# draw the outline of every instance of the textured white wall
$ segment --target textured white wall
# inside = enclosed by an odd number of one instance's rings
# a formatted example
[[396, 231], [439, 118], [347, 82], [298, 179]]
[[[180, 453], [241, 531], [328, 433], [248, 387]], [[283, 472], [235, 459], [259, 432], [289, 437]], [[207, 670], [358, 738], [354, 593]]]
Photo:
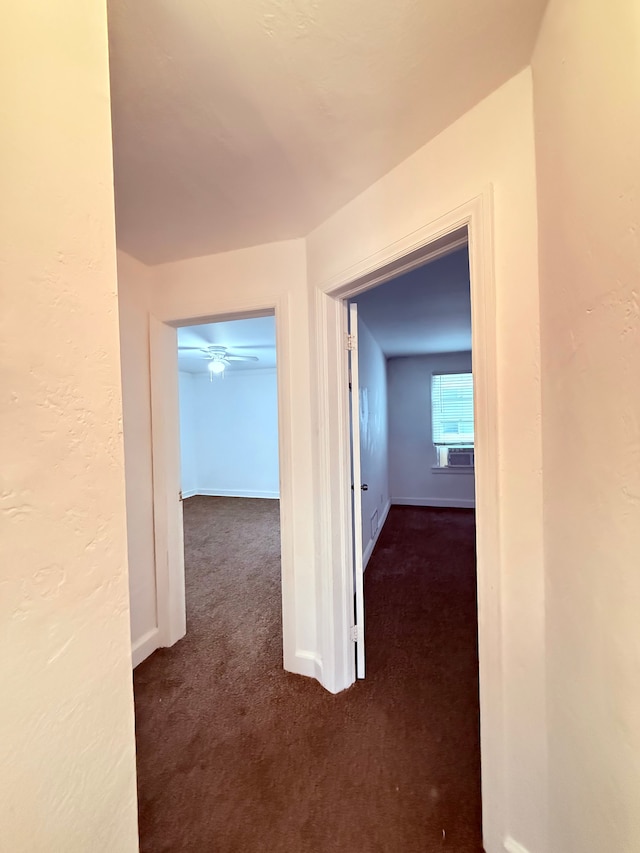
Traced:
[[540, 234], [540, 293], [542, 332], [545, 541], [548, 677], [550, 853], [631, 853], [640, 849], [640, 573], [637, 562], [640, 551], [640, 297], [640, 6], [633, 0], [605, 4], [597, 0], [550, 0], [533, 62]]
[[524, 70], [325, 222], [306, 239], [310, 292], [364, 260], [373, 267], [377, 252], [476, 197], [491, 183], [493, 192], [495, 286], [497, 299], [499, 488], [500, 557], [504, 570], [501, 585], [503, 616], [501, 630], [506, 689], [502, 702], [505, 715], [503, 732], [506, 805], [498, 824], [486, 826], [485, 847], [491, 853], [502, 848], [504, 834], [509, 834], [534, 853], [544, 848], [546, 803], [546, 721], [544, 659], [544, 586], [542, 516], [541, 427], [536, 185], [531, 72]]
[[[360, 317], [358, 323], [358, 361], [359, 365], [360, 405], [361, 474], [362, 482], [368, 484], [368, 490], [362, 492], [362, 537], [365, 567], [381, 529], [389, 507], [387, 387], [386, 357]], [[372, 530], [372, 516], [377, 511], [377, 527]]]
[[198, 494], [198, 475], [197, 426], [198, 411], [196, 407], [196, 396], [198, 392], [196, 385], [196, 377], [192, 374], [180, 370], [179, 375], [179, 412], [181, 463], [181, 484], [183, 496], [187, 497]]
[[68, 0], [63, 5], [11, 0], [4, 4], [0, 34], [0, 82], [4, 119], [0, 141], [2, 226], [0, 230], [3, 386], [0, 446], [3, 450], [0, 619], [2, 627], [0, 730], [0, 845], [3, 850], [34, 853], [137, 850], [134, 736], [127, 578], [124, 465], [122, 435], [106, 8], [95, 0]]
[[438, 372], [471, 372], [471, 352], [389, 359], [387, 363], [389, 398], [389, 473], [392, 502], [429, 506], [469, 507], [475, 504], [473, 472], [449, 472], [432, 470], [436, 460], [432, 437], [431, 396], [431, 375]]
[[193, 461], [197, 493], [230, 496], [275, 498], [279, 496], [278, 431], [278, 406], [276, 369], [258, 370], [227, 371], [223, 379], [217, 377], [211, 382], [208, 375], [193, 375], [193, 395], [192, 425], [195, 453]]

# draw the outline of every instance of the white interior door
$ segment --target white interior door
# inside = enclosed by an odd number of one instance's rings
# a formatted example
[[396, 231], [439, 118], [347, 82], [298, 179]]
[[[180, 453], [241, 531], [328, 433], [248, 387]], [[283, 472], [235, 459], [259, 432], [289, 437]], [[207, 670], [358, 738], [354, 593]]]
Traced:
[[152, 448], [157, 614], [161, 646], [171, 646], [186, 634], [185, 580], [180, 458], [177, 342], [176, 329], [150, 316], [151, 413], [152, 417]]
[[361, 491], [368, 487], [362, 483], [360, 448], [360, 405], [358, 359], [358, 322], [357, 305], [352, 303], [349, 307], [349, 340], [351, 407], [352, 484], [353, 561], [355, 612], [356, 672], [358, 678], [365, 678], [365, 623], [362, 524], [362, 510]]

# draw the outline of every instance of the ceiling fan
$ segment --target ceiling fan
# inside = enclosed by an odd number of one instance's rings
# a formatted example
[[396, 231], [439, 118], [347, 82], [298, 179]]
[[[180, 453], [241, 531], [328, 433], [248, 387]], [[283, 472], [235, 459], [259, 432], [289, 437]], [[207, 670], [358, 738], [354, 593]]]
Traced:
[[235, 362], [256, 362], [260, 359], [256, 356], [252, 356], [238, 355], [228, 352], [227, 347], [211, 344], [200, 346], [178, 346], [179, 352], [189, 352], [202, 357], [209, 361], [208, 368], [212, 375], [219, 375], [223, 374], [226, 368]]

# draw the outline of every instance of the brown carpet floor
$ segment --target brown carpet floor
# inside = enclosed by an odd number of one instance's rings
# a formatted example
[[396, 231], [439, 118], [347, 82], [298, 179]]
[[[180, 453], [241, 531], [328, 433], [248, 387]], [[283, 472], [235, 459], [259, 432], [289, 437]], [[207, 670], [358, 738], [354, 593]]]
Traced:
[[140, 833], [142, 853], [189, 851], [199, 853], [479, 853], [481, 828], [476, 592], [473, 511], [393, 507], [366, 572], [367, 638], [367, 680], [334, 697], [314, 681], [283, 672], [281, 664], [278, 504], [272, 501], [199, 497], [184, 501], [188, 634], [173, 649], [157, 651], [135, 671]]

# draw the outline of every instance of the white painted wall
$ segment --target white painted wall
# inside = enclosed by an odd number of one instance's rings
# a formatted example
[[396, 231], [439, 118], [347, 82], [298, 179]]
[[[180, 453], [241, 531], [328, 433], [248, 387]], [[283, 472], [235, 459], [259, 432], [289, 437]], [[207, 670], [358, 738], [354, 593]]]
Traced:
[[471, 372], [471, 352], [397, 358], [389, 359], [387, 365], [389, 396], [389, 474], [392, 503], [425, 506], [473, 507], [475, 503], [473, 472], [434, 470], [436, 455], [432, 440], [431, 379], [433, 373]]
[[199, 460], [197, 442], [197, 430], [198, 416], [197, 397], [200, 389], [196, 387], [196, 375], [179, 370], [179, 412], [181, 463], [181, 486], [184, 498], [199, 494], [198, 485]]
[[[500, 535], [499, 550], [487, 566], [502, 564], [504, 571], [498, 582], [502, 606], [500, 633], [503, 654], [482, 689], [500, 692], [499, 672], [504, 671], [506, 690], [499, 703], [505, 714], [497, 750], [503, 749], [504, 789], [496, 785], [485, 791], [485, 804], [498, 819], [486, 826], [485, 846], [489, 853], [502, 850], [504, 836], [508, 834], [533, 853], [545, 849], [546, 782], [546, 740], [544, 590], [542, 512], [540, 371], [536, 186], [531, 72], [525, 69], [319, 227], [307, 239], [308, 274], [313, 306], [321, 305], [320, 293], [347, 270], [374, 269], [378, 252], [482, 193], [489, 183], [493, 188], [494, 254], [498, 340], [498, 424], [500, 501], [492, 512], [499, 517]], [[331, 571], [331, 536], [325, 537], [318, 573]], [[319, 425], [331, 433], [330, 442], [335, 442], [330, 416]], [[318, 471], [323, 463], [318, 444]]]
[[[387, 381], [385, 356], [363, 320], [358, 318], [358, 349], [360, 413], [361, 468], [362, 482], [368, 485], [367, 491], [362, 491], [362, 524], [363, 560], [365, 569], [389, 510], [388, 440]], [[372, 521], [375, 512], [376, 520]]]
[[549, 853], [597, 853], [607, 850], [631, 853], [640, 849], [640, 573], [638, 569], [640, 489], [639, 422], [640, 311], [638, 293], [640, 278], [640, 8], [633, 0], [615, 2], [550, 0], [533, 60], [540, 234], [540, 298], [542, 327], [543, 409], [549, 766]]
[[275, 369], [255, 370], [227, 371], [223, 379], [215, 378], [211, 382], [208, 375], [196, 374], [192, 376], [192, 407], [191, 422], [188, 427], [193, 436], [193, 463], [196, 494], [265, 498], [279, 498], [277, 377]]
[[137, 848], [136, 788], [127, 575], [124, 465], [122, 438], [106, 5], [95, 0], [68, 0], [63, 6], [11, 0], [3, 5], [0, 33], [0, 85], [4, 119], [0, 142], [2, 169], [0, 256], [2, 388], [0, 423], [2, 453], [0, 623], [2, 627], [0, 730], [0, 846], [7, 851], [83, 853], [88, 850], [134, 852]]

